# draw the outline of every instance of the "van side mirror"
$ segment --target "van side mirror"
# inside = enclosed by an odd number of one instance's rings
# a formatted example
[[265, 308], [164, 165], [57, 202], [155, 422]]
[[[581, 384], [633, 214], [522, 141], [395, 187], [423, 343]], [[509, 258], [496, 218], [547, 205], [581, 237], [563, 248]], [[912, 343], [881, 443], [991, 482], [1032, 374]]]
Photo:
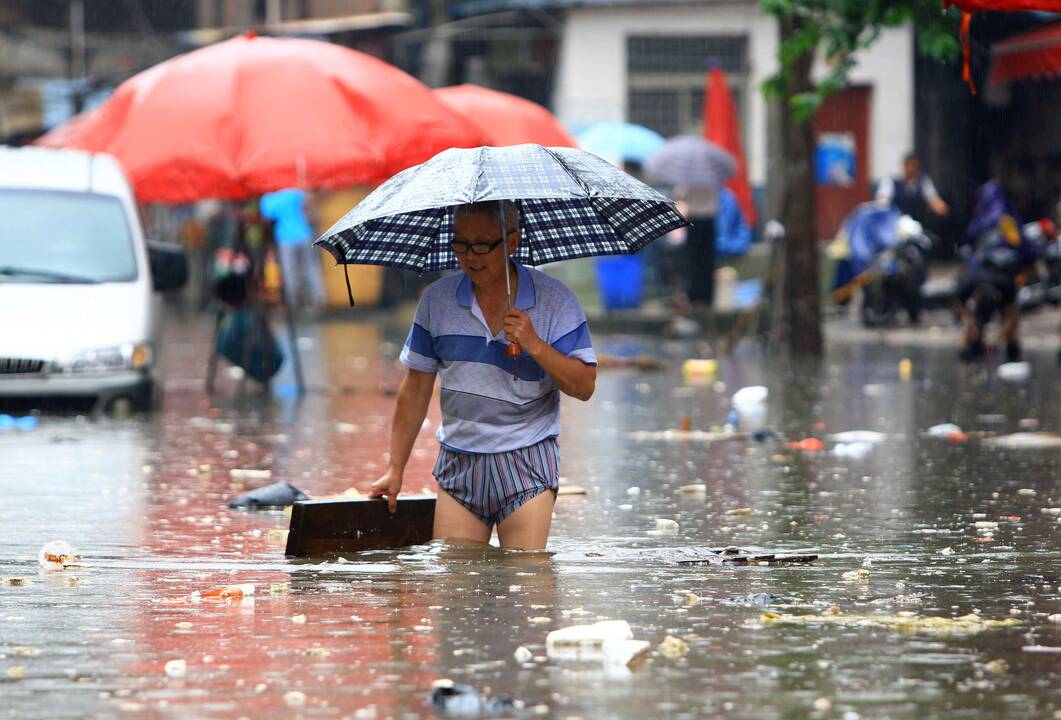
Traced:
[[155, 291], [166, 291], [180, 289], [186, 284], [188, 277], [188, 264], [186, 254], [182, 248], [174, 244], [149, 241], [147, 245], [149, 262], [153, 285]]

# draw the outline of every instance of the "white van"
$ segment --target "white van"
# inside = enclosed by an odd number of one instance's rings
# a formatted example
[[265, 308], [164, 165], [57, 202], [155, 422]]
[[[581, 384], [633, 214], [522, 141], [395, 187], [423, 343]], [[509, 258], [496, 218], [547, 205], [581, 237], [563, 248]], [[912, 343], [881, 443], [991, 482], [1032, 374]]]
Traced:
[[100, 409], [123, 397], [142, 408], [151, 408], [155, 400], [159, 302], [153, 291], [179, 288], [186, 280], [187, 268], [183, 253], [173, 247], [146, 243], [133, 195], [119, 164], [110, 156], [75, 151], [0, 147], [0, 398], [70, 396], [92, 397]]

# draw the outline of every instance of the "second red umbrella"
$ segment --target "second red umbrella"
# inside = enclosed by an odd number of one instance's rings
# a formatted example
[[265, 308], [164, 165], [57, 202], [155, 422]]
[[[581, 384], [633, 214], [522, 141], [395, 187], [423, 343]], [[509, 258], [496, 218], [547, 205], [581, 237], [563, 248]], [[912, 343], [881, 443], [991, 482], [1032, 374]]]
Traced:
[[426, 86], [400, 70], [369, 55], [322, 41], [257, 37], [248, 34], [168, 60], [129, 79], [97, 110], [43, 137], [38, 144], [110, 153], [117, 157], [130, 177], [139, 201], [184, 202], [207, 198], [240, 198], [301, 184], [323, 188], [377, 183], [448, 148], [482, 145], [482, 135], [470, 122], [441, 103]]
[[547, 109], [533, 102], [514, 95], [469, 84], [441, 88], [434, 91], [437, 97], [453, 109], [466, 117], [485, 135], [485, 144], [495, 146], [508, 146], [528, 143], [549, 146], [577, 147], [577, 142]]

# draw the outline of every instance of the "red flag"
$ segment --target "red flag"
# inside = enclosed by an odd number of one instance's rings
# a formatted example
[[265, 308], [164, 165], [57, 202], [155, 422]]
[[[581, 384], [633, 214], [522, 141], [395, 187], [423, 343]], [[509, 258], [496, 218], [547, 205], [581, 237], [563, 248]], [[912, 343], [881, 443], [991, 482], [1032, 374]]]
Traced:
[[725, 149], [735, 158], [738, 172], [725, 184], [735, 195], [745, 219], [750, 226], [755, 227], [757, 218], [746, 168], [737, 113], [731, 93], [722, 70], [716, 67], [709, 71], [705, 84], [703, 115], [704, 137]]

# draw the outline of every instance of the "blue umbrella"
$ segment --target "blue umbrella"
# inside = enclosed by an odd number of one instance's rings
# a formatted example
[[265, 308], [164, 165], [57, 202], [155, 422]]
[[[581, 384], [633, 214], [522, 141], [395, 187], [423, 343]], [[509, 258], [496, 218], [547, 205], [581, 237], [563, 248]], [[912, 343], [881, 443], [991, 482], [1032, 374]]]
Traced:
[[611, 160], [641, 162], [664, 144], [664, 139], [659, 133], [639, 125], [619, 122], [597, 122], [577, 133], [576, 138], [581, 148], [601, 157]]
[[450, 245], [453, 239], [453, 206], [491, 200], [519, 200], [521, 241], [514, 258], [523, 264], [536, 265], [580, 257], [634, 253], [656, 238], [688, 224], [669, 198], [592, 154], [578, 149], [527, 144], [514, 146], [446, 150], [426, 162], [399, 173], [377, 188], [327, 231], [316, 243], [331, 253], [338, 263], [383, 265], [414, 270], [421, 273], [459, 267]]
[[666, 141], [663, 146], [646, 159], [644, 166], [646, 174], [676, 186], [714, 190], [721, 188], [724, 182], [736, 174], [736, 163], [731, 154], [719, 146], [700, 137], [691, 135], [680, 135]]

